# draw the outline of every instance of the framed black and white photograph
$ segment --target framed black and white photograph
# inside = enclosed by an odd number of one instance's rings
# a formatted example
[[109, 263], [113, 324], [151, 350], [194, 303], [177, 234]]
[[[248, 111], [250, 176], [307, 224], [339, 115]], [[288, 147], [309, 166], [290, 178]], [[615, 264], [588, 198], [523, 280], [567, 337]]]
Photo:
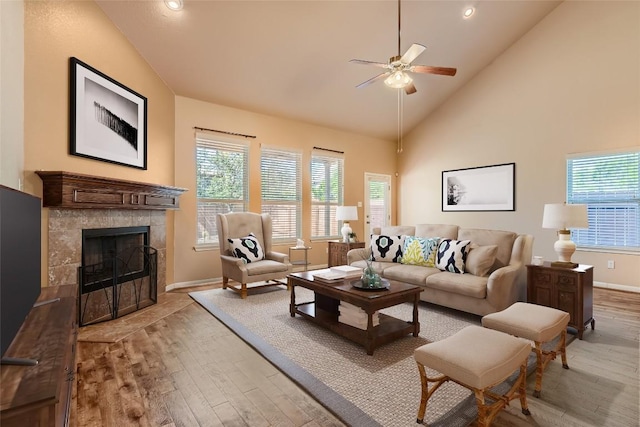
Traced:
[[515, 211], [515, 163], [495, 165], [445, 171], [442, 172], [442, 211]]
[[70, 154], [147, 170], [147, 98], [139, 94], [76, 58], [72, 57], [70, 61]]

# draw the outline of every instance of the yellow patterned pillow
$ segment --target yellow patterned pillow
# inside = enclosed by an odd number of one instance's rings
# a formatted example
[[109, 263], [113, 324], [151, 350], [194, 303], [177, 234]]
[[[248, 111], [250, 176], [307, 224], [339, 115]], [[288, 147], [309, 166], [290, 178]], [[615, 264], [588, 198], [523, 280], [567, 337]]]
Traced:
[[435, 258], [440, 238], [424, 238], [411, 236], [407, 236], [405, 239], [403, 254], [401, 261], [402, 264], [415, 265], [431, 267], [435, 267]]

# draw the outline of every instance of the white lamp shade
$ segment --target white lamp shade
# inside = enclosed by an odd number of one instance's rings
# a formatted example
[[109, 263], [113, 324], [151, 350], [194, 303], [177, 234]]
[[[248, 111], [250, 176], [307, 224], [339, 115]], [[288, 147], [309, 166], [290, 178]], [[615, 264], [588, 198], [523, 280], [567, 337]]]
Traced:
[[574, 229], [584, 229], [589, 228], [587, 210], [587, 206], [583, 204], [545, 204], [544, 209], [542, 227], [559, 230]]
[[336, 210], [336, 220], [345, 221], [356, 220], [358, 219], [357, 208], [356, 206], [338, 206]]

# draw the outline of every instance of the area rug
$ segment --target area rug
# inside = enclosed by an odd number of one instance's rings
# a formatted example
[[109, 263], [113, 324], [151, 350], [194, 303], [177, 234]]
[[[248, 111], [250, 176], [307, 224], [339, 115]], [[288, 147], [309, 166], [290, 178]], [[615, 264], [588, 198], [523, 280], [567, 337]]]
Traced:
[[[421, 302], [419, 316], [421, 331], [419, 337], [408, 336], [376, 349], [372, 356], [368, 356], [363, 347], [337, 335], [299, 316], [291, 317], [289, 313], [290, 294], [283, 288], [270, 288], [253, 293], [243, 301], [233, 292], [217, 289], [190, 293], [189, 295], [275, 364], [268, 356], [275, 354], [287, 365], [283, 371], [349, 425], [379, 425], [392, 427], [415, 425], [421, 390], [419, 375], [413, 355], [414, 349], [429, 342], [440, 340], [471, 324], [480, 325], [480, 317]], [[439, 388], [429, 401], [425, 421], [428, 425], [453, 426], [467, 426], [476, 416], [475, 401], [468, 390], [452, 382], [448, 382]], [[385, 314], [409, 321], [412, 317], [412, 304], [404, 304], [383, 310]], [[296, 302], [313, 300], [313, 293], [303, 288], [296, 288]], [[298, 369], [299, 378], [295, 378], [287, 369], [293, 366]]]

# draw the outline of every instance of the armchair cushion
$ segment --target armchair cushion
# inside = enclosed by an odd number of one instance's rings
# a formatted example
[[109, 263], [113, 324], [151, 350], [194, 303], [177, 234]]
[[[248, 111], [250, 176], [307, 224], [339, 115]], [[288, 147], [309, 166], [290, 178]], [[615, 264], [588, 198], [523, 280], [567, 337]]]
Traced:
[[248, 236], [239, 238], [228, 239], [229, 245], [230, 243], [231, 252], [234, 257], [241, 258], [245, 264], [262, 260], [266, 257], [262, 248], [258, 240], [252, 232]]

